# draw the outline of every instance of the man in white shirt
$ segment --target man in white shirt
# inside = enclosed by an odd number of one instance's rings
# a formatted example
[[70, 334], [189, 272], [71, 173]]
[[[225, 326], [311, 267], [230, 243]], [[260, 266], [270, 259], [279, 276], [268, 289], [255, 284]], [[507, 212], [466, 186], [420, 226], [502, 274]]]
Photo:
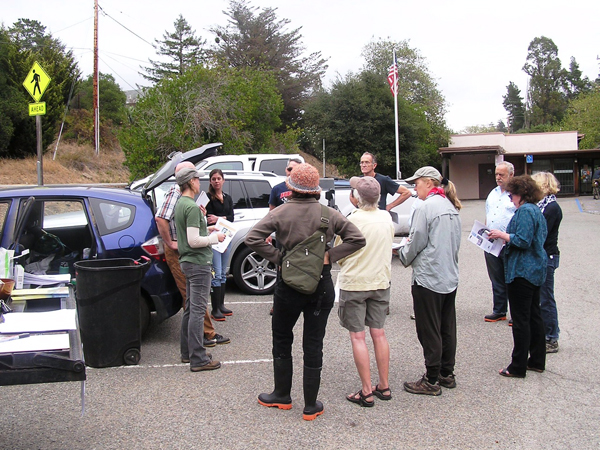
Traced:
[[[486, 200], [486, 228], [505, 231], [507, 226], [515, 212], [515, 207], [510, 198], [509, 194], [505, 189], [508, 182], [514, 175], [514, 166], [509, 162], [503, 161], [497, 164], [495, 171], [495, 175], [497, 187], [491, 191]], [[490, 280], [492, 284], [493, 294], [493, 312], [484, 317], [486, 322], [497, 322], [507, 319], [508, 297], [504, 273], [503, 250], [497, 257], [487, 252], [484, 252], [487, 269]]]

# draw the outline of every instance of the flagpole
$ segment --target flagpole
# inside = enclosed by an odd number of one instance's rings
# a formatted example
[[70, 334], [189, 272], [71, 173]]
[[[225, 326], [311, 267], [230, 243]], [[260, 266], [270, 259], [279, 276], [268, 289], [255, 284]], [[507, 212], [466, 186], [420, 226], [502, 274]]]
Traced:
[[[394, 101], [395, 123], [395, 145], [396, 167], [396, 175], [397, 179], [401, 179], [401, 175], [399, 157], [399, 141], [398, 118], [398, 102], [397, 98], [398, 94], [398, 82], [397, 78], [398, 70], [394, 70], [394, 87], [393, 91], [394, 95]], [[393, 64], [397, 66], [395, 48], [393, 51]]]

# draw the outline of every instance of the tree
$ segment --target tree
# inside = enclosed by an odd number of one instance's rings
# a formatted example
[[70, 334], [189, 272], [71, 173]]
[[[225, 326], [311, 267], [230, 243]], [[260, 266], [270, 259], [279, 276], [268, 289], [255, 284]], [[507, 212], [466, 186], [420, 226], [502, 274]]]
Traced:
[[521, 92], [514, 82], [511, 81], [507, 87], [507, 94], [503, 96], [503, 105], [508, 114], [508, 131], [514, 133], [523, 128], [525, 119], [525, 107], [523, 103], [523, 99], [520, 94]]
[[590, 91], [580, 94], [577, 98], [571, 101], [568, 108], [564, 119], [559, 129], [566, 130], [576, 130], [585, 136], [579, 144], [579, 148], [585, 149], [600, 148], [600, 88], [596, 88]]
[[162, 41], [156, 40], [154, 46], [157, 50], [158, 55], [165, 56], [170, 60], [167, 62], [163, 62], [150, 60], [151, 66], [143, 69], [147, 72], [140, 75], [154, 83], [156, 83], [165, 78], [171, 78], [182, 75], [190, 68], [202, 63], [205, 57], [205, 52], [202, 47], [206, 44], [205, 40], [195, 36], [195, 32], [180, 13], [174, 24], [175, 31], [171, 33], [165, 31]]
[[28, 104], [32, 101], [29, 95], [21, 85], [36, 60], [52, 79], [42, 99], [46, 104], [46, 113], [42, 121], [42, 143], [43, 149], [55, 139], [57, 124], [62, 118], [71, 88], [76, 86], [79, 80], [80, 72], [71, 51], [67, 51], [64, 45], [45, 31], [45, 27], [38, 20], [20, 19], [9, 28], [1, 27], [0, 63], [2, 67], [0, 82], [6, 84], [0, 91], [0, 110], [2, 118], [0, 122], [0, 155], [12, 157], [22, 157], [36, 153], [36, 137], [35, 120], [28, 116]]
[[529, 45], [527, 58], [523, 69], [531, 78], [528, 92], [530, 123], [533, 126], [544, 124], [553, 124], [559, 122], [562, 118], [567, 106], [564, 90], [566, 74], [561, 66], [561, 62], [558, 56], [558, 48], [551, 39], [543, 36], [534, 38]]
[[283, 105], [276, 87], [276, 80], [263, 72], [251, 69], [209, 68], [199, 66], [193, 71], [189, 71], [176, 78], [164, 78], [161, 83], [145, 90], [132, 112], [132, 124], [121, 131], [121, 143], [132, 178], [138, 178], [144, 176], [164, 163], [168, 154], [174, 151], [186, 151], [210, 142], [221, 141], [229, 154], [269, 151], [274, 130], [280, 126], [279, 118]]
[[[377, 73], [366, 70], [356, 75], [349, 74], [343, 79], [337, 79], [329, 91], [322, 91], [307, 105], [305, 115], [305, 134], [315, 147], [325, 138], [328, 161], [334, 163], [340, 172], [348, 176], [359, 174], [358, 162], [362, 153], [367, 150], [375, 154], [378, 160], [377, 172], [395, 176], [395, 160], [394, 110], [393, 99], [386, 81]], [[399, 120], [400, 166], [403, 173], [412, 173], [418, 168], [424, 165], [439, 165], [440, 160], [437, 154], [437, 147], [431, 140], [431, 129], [424, 110], [417, 105], [412, 105], [403, 98], [399, 98]]]
[[247, 67], [269, 73], [277, 79], [277, 86], [283, 100], [284, 106], [281, 118], [284, 127], [294, 126], [301, 118], [301, 110], [304, 103], [316, 89], [321, 88], [321, 80], [327, 68], [326, 62], [319, 51], [303, 57], [304, 48], [301, 42], [300, 28], [288, 30], [289, 19], [278, 19], [276, 13], [277, 9], [268, 7], [261, 9], [250, 6], [246, 0], [230, 0], [229, 9], [223, 13], [229, 18], [227, 26], [218, 26], [210, 30], [217, 35], [213, 55], [216, 62], [235, 68]]
[[[99, 103], [100, 121], [110, 120], [115, 125], [123, 125], [126, 121], [126, 115], [125, 104], [127, 99], [126, 95], [120, 88], [113, 75], [99, 72]], [[72, 104], [72, 109], [85, 109], [91, 111], [93, 110], [93, 75], [90, 75], [81, 83], [79, 91], [73, 99]]]
[[574, 57], [571, 57], [569, 69], [566, 73], [566, 78], [567, 84], [566, 88], [567, 92], [567, 99], [572, 100], [575, 98], [581, 93], [589, 92], [592, 88], [592, 85], [589, 80], [587, 76], [582, 79], [582, 72], [579, 68], [579, 65]]

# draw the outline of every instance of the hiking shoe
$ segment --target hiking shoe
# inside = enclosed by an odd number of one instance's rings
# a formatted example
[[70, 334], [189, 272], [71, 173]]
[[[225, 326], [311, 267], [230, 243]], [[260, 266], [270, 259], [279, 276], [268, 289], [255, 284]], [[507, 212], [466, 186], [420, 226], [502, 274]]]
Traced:
[[432, 384], [427, 381], [426, 374], [421, 379], [415, 382], [404, 382], [404, 388], [407, 392], [415, 394], [430, 395], [436, 396], [441, 395], [441, 388], [439, 382]]
[[440, 374], [438, 378], [439, 385], [445, 388], [451, 389], [455, 388], [457, 384], [456, 385], [455, 375], [451, 374], [445, 377]]
[[214, 360], [205, 365], [201, 366], [190, 367], [191, 372], [196, 372], [212, 370], [218, 369], [221, 367], [221, 363], [218, 361], [214, 361]]
[[485, 322], [495, 322], [502, 321], [507, 319], [506, 314], [494, 313], [487, 315], [484, 318]]
[[231, 342], [230, 338], [226, 337], [223, 336], [219, 334], [215, 334], [213, 338], [216, 342], [216, 344], [220, 345], [223, 344], [227, 344]]
[[204, 337], [203, 342], [203, 346], [206, 347], [215, 347], [217, 343], [217, 341], [214, 337], [212, 338], [208, 338]]
[[546, 341], [546, 353], [557, 353], [559, 350], [559, 346], [558, 341]]

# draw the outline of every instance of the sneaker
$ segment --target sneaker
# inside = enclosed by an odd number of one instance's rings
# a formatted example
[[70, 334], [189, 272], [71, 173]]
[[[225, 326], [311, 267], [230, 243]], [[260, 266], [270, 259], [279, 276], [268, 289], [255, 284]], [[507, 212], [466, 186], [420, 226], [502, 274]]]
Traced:
[[215, 370], [220, 368], [222, 364], [218, 361], [214, 361], [214, 360], [203, 366], [190, 367], [191, 372], [198, 372], [202, 371]]
[[454, 374], [451, 374], [445, 377], [440, 374], [438, 378], [439, 385], [445, 388], [452, 389], [456, 387], [457, 386]]
[[432, 384], [427, 381], [426, 374], [421, 379], [415, 382], [404, 382], [404, 388], [407, 392], [415, 394], [431, 395], [436, 396], [441, 395], [441, 388], [439, 382]]
[[216, 342], [216, 344], [220, 345], [223, 344], [227, 344], [231, 342], [230, 338], [226, 337], [223, 336], [219, 334], [215, 334], [213, 338]]
[[485, 322], [495, 322], [502, 321], [507, 319], [506, 314], [507, 313], [502, 314], [498, 313], [491, 313], [493, 314], [486, 315], [484, 318]]
[[546, 341], [546, 353], [557, 353], [559, 350], [559, 346], [558, 341]]
[[203, 346], [206, 347], [215, 347], [217, 343], [217, 340], [214, 338], [208, 338], [204, 337], [203, 342]]

